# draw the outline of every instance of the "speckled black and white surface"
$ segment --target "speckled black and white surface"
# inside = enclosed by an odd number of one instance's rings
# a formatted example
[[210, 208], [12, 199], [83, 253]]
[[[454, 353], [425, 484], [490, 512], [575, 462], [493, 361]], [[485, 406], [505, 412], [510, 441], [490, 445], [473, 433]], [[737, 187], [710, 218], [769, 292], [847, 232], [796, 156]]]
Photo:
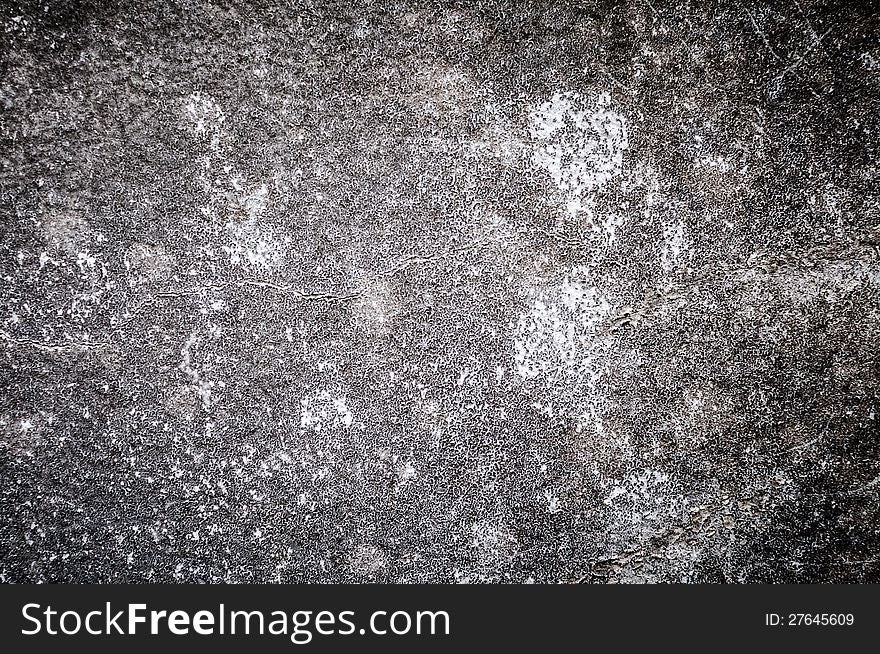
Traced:
[[880, 211], [878, 205], [880, 18], [868, 2], [375, 2], [2, 0], [0, 25], [0, 578], [4, 581], [760, 582], [880, 581], [880, 403]]

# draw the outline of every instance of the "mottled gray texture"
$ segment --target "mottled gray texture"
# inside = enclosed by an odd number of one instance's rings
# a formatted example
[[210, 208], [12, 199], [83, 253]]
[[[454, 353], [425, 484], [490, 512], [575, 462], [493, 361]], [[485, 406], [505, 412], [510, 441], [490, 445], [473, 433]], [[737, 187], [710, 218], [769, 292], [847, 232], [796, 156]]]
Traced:
[[0, 13], [0, 575], [4, 581], [609, 581], [880, 581], [877, 339], [880, 314], [878, 191], [879, 18], [867, 3], [535, 2], [430, 3], [6, 1]]

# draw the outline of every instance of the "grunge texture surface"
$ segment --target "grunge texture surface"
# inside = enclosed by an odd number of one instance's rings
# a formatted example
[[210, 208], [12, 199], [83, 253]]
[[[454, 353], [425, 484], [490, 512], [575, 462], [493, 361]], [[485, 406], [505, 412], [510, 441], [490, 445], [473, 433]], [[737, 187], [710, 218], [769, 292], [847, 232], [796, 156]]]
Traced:
[[4, 0], [0, 16], [0, 581], [735, 582], [880, 581], [880, 403], [880, 209], [878, 205], [879, 19], [867, 2], [396, 2]]

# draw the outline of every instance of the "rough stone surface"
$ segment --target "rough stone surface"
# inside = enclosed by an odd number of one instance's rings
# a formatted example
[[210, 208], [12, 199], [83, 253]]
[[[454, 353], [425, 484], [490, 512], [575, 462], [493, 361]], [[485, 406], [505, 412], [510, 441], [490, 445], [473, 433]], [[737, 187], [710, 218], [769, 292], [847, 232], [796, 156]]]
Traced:
[[879, 18], [866, 2], [374, 2], [6, 0], [0, 10], [0, 572], [2, 581], [758, 582], [880, 581], [880, 440], [878, 430], [880, 287], [878, 184]]

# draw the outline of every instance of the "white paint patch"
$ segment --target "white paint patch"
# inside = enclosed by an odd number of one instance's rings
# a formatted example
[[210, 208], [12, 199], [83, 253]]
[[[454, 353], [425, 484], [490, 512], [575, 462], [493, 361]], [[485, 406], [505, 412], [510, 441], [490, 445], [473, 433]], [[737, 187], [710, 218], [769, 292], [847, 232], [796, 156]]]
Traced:
[[301, 427], [317, 432], [324, 430], [336, 428], [350, 428], [353, 422], [353, 416], [347, 405], [345, 396], [338, 393], [322, 390], [301, 400]]
[[564, 199], [566, 213], [571, 219], [585, 212], [598, 232], [607, 231], [609, 226], [594, 222], [595, 204], [594, 193], [622, 174], [623, 154], [629, 145], [626, 122], [622, 116], [611, 109], [611, 95], [606, 92], [599, 94], [593, 101], [575, 92], [556, 92], [548, 101], [533, 107], [528, 115], [530, 134], [537, 141], [533, 156], [533, 164], [548, 173]]
[[681, 219], [677, 218], [672, 221], [662, 225], [662, 230], [663, 240], [661, 245], [660, 262], [662, 270], [666, 273], [672, 272], [681, 256], [683, 250], [685, 246], [685, 230], [684, 225]]
[[[81, 216], [73, 212], [53, 211], [43, 225], [43, 231], [50, 251], [62, 253], [75, 258], [79, 257], [83, 250], [88, 250], [93, 239], [93, 234], [86, 220]], [[45, 261], [41, 254], [41, 268], [47, 260], [56, 265], [58, 264], [45, 253]]]
[[225, 130], [226, 116], [222, 107], [209, 95], [196, 92], [185, 98], [183, 108], [184, 122], [188, 132], [199, 138], [209, 140], [209, 149], [199, 161], [201, 185], [208, 195], [208, 202], [200, 208], [202, 213], [213, 225], [213, 231], [225, 241], [217, 247], [211, 246], [201, 249], [208, 255], [223, 251], [227, 256], [230, 264], [247, 268], [264, 274], [278, 268], [285, 258], [286, 245], [290, 239], [278, 237], [276, 231], [264, 222], [271, 200], [271, 188], [279, 188], [277, 174], [272, 183], [249, 183], [233, 163], [236, 151], [234, 141]]
[[405, 462], [397, 465], [395, 469], [396, 482], [395, 487], [395, 492], [398, 492], [405, 486], [417, 477], [417, 471], [411, 462]]
[[243, 222], [228, 221], [223, 229], [229, 238], [228, 244], [220, 247], [229, 257], [229, 261], [232, 265], [241, 266], [261, 271], [270, 271], [276, 269], [283, 263], [285, 256], [284, 247], [268, 231], [252, 217]]
[[226, 117], [222, 107], [210, 95], [197, 92], [191, 94], [185, 99], [184, 114], [187, 119], [187, 129], [195, 135], [211, 139], [213, 146], [218, 147]]
[[575, 412], [577, 432], [590, 431], [602, 434], [601, 406], [605, 395], [601, 380], [612, 371], [609, 356], [614, 336], [605, 329], [612, 314], [612, 304], [590, 280], [589, 272], [582, 268], [575, 268], [559, 287], [540, 293], [531, 308], [521, 314], [516, 325], [514, 343], [514, 371], [523, 379], [540, 381], [552, 393], [546, 404], [534, 403], [535, 408], [549, 416], [557, 415], [558, 409], [556, 399], [571, 392], [577, 397], [578, 406]]
[[571, 276], [565, 278], [560, 287], [535, 300], [531, 308], [520, 315], [516, 326], [515, 339], [515, 372], [525, 379], [534, 379], [543, 376], [558, 376], [568, 374], [586, 375], [593, 384], [597, 383], [602, 373], [602, 366], [599, 360], [608, 345], [608, 338], [598, 333], [601, 326], [611, 314], [612, 306], [600, 291], [583, 278], [585, 271], [576, 269]]
[[374, 334], [383, 334], [388, 333], [394, 319], [401, 310], [399, 303], [388, 280], [368, 271], [354, 271], [352, 275], [354, 284], [358, 292], [358, 297], [352, 305], [356, 323], [359, 327]]
[[543, 495], [544, 499], [547, 503], [547, 512], [554, 514], [562, 511], [560, 499], [550, 490], [545, 490]]
[[192, 349], [199, 341], [195, 330], [185, 342], [181, 351], [182, 360], [178, 367], [183, 373], [189, 377], [193, 387], [201, 401], [204, 410], [209, 411], [215, 400], [211, 395], [215, 386], [213, 381], [205, 380], [199, 371], [194, 367], [192, 359]]

